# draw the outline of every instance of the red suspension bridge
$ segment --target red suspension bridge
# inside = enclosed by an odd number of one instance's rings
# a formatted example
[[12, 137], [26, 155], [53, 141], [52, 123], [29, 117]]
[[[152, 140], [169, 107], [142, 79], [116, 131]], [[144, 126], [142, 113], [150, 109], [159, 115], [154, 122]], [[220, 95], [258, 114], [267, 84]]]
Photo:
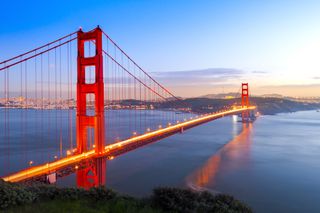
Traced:
[[183, 100], [174, 95], [146, 72], [113, 41], [103, 30], [98, 27], [90, 32], [77, 31], [37, 48], [4, 61], [0, 62], [0, 81], [2, 85], [0, 89], [0, 149], [1, 155], [0, 159], [2, 163], [0, 174], [5, 181], [17, 182], [30, 181], [53, 181], [57, 178], [76, 172], [78, 186], [87, 187], [105, 185], [105, 165], [107, 160], [144, 145], [208, 122], [228, 115], [241, 114], [242, 122], [250, 122], [251, 112], [256, 108], [250, 105], [249, 98], [249, 87], [247, 83], [242, 83], [240, 96], [231, 106], [226, 106], [221, 110], [204, 114], [193, 113], [191, 107]]

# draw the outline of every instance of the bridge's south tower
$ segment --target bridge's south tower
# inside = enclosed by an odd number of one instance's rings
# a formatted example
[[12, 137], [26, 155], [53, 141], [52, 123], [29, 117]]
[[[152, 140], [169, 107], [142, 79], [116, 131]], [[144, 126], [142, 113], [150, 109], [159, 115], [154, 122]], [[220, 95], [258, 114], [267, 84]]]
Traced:
[[[78, 46], [77, 69], [77, 102], [76, 129], [77, 151], [80, 154], [87, 151], [90, 147], [88, 147], [88, 131], [93, 129], [94, 138], [95, 152], [98, 154], [102, 152], [104, 148], [105, 133], [104, 122], [104, 91], [103, 68], [102, 41], [102, 30], [98, 27], [90, 32], [84, 32], [80, 29], [78, 32]], [[86, 188], [88, 188], [93, 186], [104, 185], [105, 181], [105, 159], [97, 158], [92, 162], [88, 163], [87, 168], [77, 171], [77, 185]], [[93, 55], [88, 55], [89, 51], [84, 48], [88, 48], [90, 41], [92, 46], [95, 46], [95, 50]], [[87, 108], [91, 105], [94, 106], [92, 112]], [[94, 79], [89, 79], [90, 76], [94, 76]], [[89, 76], [88, 72], [94, 70]], [[91, 103], [88, 100], [94, 99]]]

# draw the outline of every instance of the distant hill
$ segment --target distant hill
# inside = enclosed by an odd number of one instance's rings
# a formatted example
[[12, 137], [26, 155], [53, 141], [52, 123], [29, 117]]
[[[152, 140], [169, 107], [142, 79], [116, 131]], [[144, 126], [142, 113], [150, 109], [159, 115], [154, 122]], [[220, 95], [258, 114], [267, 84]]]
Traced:
[[[225, 93], [213, 94], [209, 94], [201, 96], [197, 97], [199, 98], [203, 98], [216, 99], [230, 99], [232, 97], [240, 97], [240, 93], [233, 93], [229, 92], [231, 93]], [[275, 93], [273, 94], [269, 94], [257, 95], [253, 95], [256, 97], [260, 97], [277, 98], [283, 98], [294, 99], [291, 97], [287, 97], [279, 94], [275, 94]]]
[[[225, 108], [225, 106], [241, 105], [241, 98], [229, 98], [235, 94], [231, 93], [225, 94], [220, 94], [220, 96], [214, 96], [219, 98], [211, 98], [203, 97], [182, 99], [182, 100], [171, 99], [170, 101], [153, 103], [155, 102], [146, 102], [138, 100], [124, 100], [119, 103], [121, 105], [130, 106], [139, 105], [143, 104], [148, 106], [151, 105], [155, 109], [165, 109], [181, 107], [181, 110], [186, 110], [187, 108], [191, 108], [191, 111], [199, 113], [210, 112], [217, 111]], [[313, 110], [320, 109], [320, 102], [309, 102], [298, 100], [291, 100], [287, 98], [267, 97], [251, 97], [250, 100], [251, 105], [256, 105], [260, 113], [266, 115], [271, 115], [279, 113], [293, 112], [307, 110]], [[214, 97], [213, 95], [208, 97]]]
[[285, 96], [278, 94], [265, 94], [258, 97], [263, 97], [276, 98], [285, 98]]
[[286, 112], [293, 112], [307, 110], [313, 110], [318, 109], [320, 108], [320, 104], [318, 103], [308, 103], [292, 100], [291, 100], [284, 98], [278, 98], [266, 97], [268, 98], [260, 97], [255, 97], [250, 99], [252, 103], [257, 105], [258, 107], [258, 111], [263, 114], [267, 114], [269, 115]]
[[239, 97], [240, 94], [238, 93], [221, 93], [219, 94], [209, 94], [202, 96], [198, 97], [201, 98], [217, 99], [228, 99], [232, 98]]
[[[257, 106], [260, 113], [266, 115], [271, 115], [279, 113], [293, 112], [305, 110], [311, 110], [320, 109], [320, 103], [311, 103], [303, 102], [299, 101], [289, 100], [285, 98], [263, 97], [253, 97], [250, 99], [250, 103]], [[220, 110], [224, 108], [224, 106], [229, 106], [236, 103], [240, 106], [241, 100], [240, 98], [232, 99], [216, 99], [200, 97], [198, 98], [192, 98], [184, 99], [183, 101], [186, 105], [191, 107], [192, 111], [201, 113], [204, 112], [210, 112]], [[168, 108], [176, 106], [174, 105], [179, 105], [179, 103], [169, 102], [163, 103], [158, 108]]]

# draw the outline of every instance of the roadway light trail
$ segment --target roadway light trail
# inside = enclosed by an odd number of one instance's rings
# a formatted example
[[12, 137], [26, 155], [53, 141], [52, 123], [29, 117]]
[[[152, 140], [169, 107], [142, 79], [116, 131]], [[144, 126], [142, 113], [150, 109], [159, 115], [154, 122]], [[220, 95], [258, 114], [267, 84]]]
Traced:
[[257, 107], [253, 106], [242, 108], [237, 108], [222, 112], [209, 114], [205, 116], [197, 116], [195, 119], [183, 122], [178, 123], [155, 131], [150, 132], [122, 141], [111, 144], [104, 147], [104, 151], [100, 153], [96, 153], [94, 149], [80, 154], [71, 155], [62, 159], [51, 162], [37, 166], [31, 167], [8, 176], [2, 178], [6, 181], [14, 182], [18, 182], [30, 179], [34, 177], [45, 175], [55, 172], [61, 169], [88, 159], [99, 157], [106, 157], [111, 156], [113, 160], [113, 154], [118, 151], [122, 149], [127, 149], [131, 146], [139, 142], [154, 140], [154, 141], [159, 140], [162, 136], [174, 134], [183, 130], [194, 127], [194, 126], [208, 122], [224, 116], [240, 113], [249, 110], [253, 110]]

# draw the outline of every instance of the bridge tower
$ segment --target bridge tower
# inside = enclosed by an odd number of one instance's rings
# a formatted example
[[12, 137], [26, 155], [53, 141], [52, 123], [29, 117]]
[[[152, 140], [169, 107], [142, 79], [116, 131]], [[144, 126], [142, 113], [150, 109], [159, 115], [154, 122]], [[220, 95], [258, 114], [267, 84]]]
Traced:
[[[242, 106], [243, 108], [248, 107], [250, 106], [249, 99], [249, 88], [248, 83], [242, 83], [242, 87], [241, 91], [242, 89], [241, 100]], [[247, 111], [242, 112], [242, 122], [248, 122], [250, 118], [249, 115], [249, 110], [245, 110]]]
[[[98, 27], [93, 30], [88, 32], [84, 32], [80, 29], [77, 34], [78, 55], [77, 58], [77, 99], [76, 130], [77, 152], [80, 154], [88, 150], [88, 135], [87, 133], [89, 129], [93, 129], [94, 137], [94, 148], [97, 155], [104, 150], [105, 133], [104, 122], [104, 91], [103, 68], [102, 39], [102, 30]], [[104, 185], [105, 181], [105, 159], [101, 158], [96, 158], [94, 163], [88, 163], [88, 167], [85, 169], [81, 169], [77, 171], [77, 184], [81, 187], [87, 188], [95, 186]], [[94, 112], [89, 115], [88, 108], [88, 99], [91, 95], [94, 97]], [[87, 55], [88, 51], [84, 49], [89, 46], [87, 42], [91, 42], [95, 47], [94, 56]], [[88, 70], [94, 70], [93, 76], [96, 76], [93, 83], [89, 77]], [[96, 178], [91, 178], [93, 174]]]

